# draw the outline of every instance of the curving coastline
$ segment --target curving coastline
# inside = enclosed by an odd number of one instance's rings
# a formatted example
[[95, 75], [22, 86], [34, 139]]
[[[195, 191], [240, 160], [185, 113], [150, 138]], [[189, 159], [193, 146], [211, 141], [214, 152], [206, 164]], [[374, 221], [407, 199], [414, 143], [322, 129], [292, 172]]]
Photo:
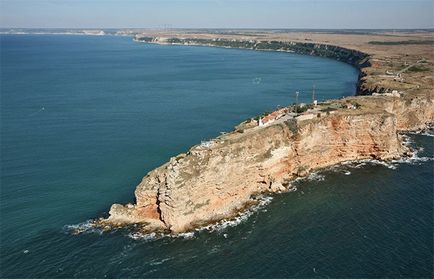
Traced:
[[222, 39], [218, 38], [210, 39], [184, 38], [173, 38], [141, 36], [134, 36], [135, 41], [139, 42], [160, 44], [175, 45], [206, 46], [228, 48], [248, 49], [262, 51], [271, 51], [290, 52], [299, 54], [330, 58], [339, 61], [349, 64], [355, 67], [359, 70], [359, 79], [356, 92], [365, 95], [370, 95], [371, 90], [364, 88], [362, 78], [367, 75], [361, 71], [363, 68], [371, 66], [369, 59], [369, 55], [360, 51], [338, 46], [325, 44], [299, 42], [289, 41], [291, 42], [279, 41], [235, 40]]
[[268, 121], [261, 126], [259, 119], [252, 119], [237, 126], [233, 132], [221, 136], [207, 143], [192, 147], [188, 152], [171, 158], [169, 162], [148, 173], [135, 190], [136, 204], [121, 205], [116, 204], [111, 207], [109, 218], [97, 220], [97, 225], [112, 226], [139, 224], [144, 231], [169, 231], [175, 233], [183, 232], [233, 216], [255, 202], [255, 196], [265, 192], [287, 191], [293, 178], [308, 175], [311, 171], [346, 161], [374, 158], [384, 160], [389, 160], [403, 156], [410, 151], [402, 146], [399, 132], [422, 128], [434, 119], [434, 103], [431, 92], [415, 92], [395, 91], [377, 84], [369, 85], [369, 68], [372, 64], [370, 55], [357, 50], [325, 44], [290, 42], [242, 40], [145, 37], [135, 37], [139, 41], [167, 44], [199, 45], [246, 48], [261, 50], [286, 51], [333, 58], [356, 66], [360, 71], [357, 94], [362, 95], [375, 95], [352, 97], [320, 104], [303, 113], [294, 113], [294, 107], [289, 107], [260, 118]]

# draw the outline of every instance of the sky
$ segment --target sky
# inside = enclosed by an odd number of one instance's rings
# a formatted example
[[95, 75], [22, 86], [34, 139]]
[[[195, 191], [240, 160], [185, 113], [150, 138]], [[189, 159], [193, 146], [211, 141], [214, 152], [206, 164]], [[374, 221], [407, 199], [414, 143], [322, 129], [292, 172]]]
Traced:
[[304, 28], [327, 29], [395, 29], [418, 28], [434, 28], [434, 0], [0, 0], [0, 28], [161, 28], [165, 27], [176, 28]]

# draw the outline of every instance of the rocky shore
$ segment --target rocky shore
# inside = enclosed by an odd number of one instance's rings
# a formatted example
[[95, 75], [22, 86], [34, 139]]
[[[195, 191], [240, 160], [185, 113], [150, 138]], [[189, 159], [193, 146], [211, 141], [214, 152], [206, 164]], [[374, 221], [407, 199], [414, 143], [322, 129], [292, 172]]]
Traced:
[[[421, 129], [434, 120], [433, 88], [412, 91], [399, 88], [386, 88], [381, 84], [371, 84], [370, 73], [375, 62], [370, 54], [344, 47], [310, 42], [272, 41], [183, 38], [169, 38], [136, 36], [136, 40], [157, 43], [247, 48], [261, 50], [285, 51], [333, 58], [356, 66], [361, 71], [357, 94], [366, 96], [357, 96], [319, 104], [302, 113], [294, 113], [294, 107], [274, 113], [271, 118], [264, 116], [241, 123], [231, 132], [191, 148], [187, 152], [171, 158], [167, 163], [149, 172], [135, 190], [136, 203], [125, 205], [115, 204], [111, 207], [108, 218], [96, 221], [97, 226], [127, 226], [135, 223], [145, 231], [169, 231], [173, 233], [185, 232], [235, 215], [255, 202], [254, 197], [262, 193], [286, 191], [294, 178], [307, 175], [312, 171], [347, 161], [366, 159], [392, 160], [411, 152], [402, 145], [400, 132]], [[270, 120], [264, 124], [261, 119]]]

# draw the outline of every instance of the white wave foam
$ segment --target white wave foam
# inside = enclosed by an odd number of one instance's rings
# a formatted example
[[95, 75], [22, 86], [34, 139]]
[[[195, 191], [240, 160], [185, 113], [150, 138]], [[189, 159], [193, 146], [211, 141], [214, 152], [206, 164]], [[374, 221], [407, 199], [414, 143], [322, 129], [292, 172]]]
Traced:
[[160, 238], [162, 237], [157, 237], [159, 236], [155, 233], [147, 233], [135, 232], [131, 232], [133, 233], [129, 233], [128, 236], [129, 237], [135, 240], [142, 240], [146, 241], [155, 240]]
[[335, 170], [343, 172], [343, 174], [347, 175], [351, 175], [351, 171], [347, 170], [339, 170], [340, 165], [341, 166], [345, 166], [349, 168], [361, 168], [366, 166], [370, 164], [373, 165], [380, 165], [390, 169], [396, 169], [397, 167], [394, 163], [393, 161], [386, 161], [374, 159], [363, 159], [359, 160], [356, 160], [345, 162], [339, 165], [337, 165]]
[[427, 128], [419, 131], [414, 131], [408, 132], [408, 134], [419, 135], [431, 137], [434, 137], [434, 123]]
[[367, 165], [367, 163], [365, 162], [362, 162], [358, 163], [353, 167], [357, 168], [361, 168]]
[[397, 170], [397, 166], [393, 164], [393, 160], [392, 162], [383, 161], [379, 160], [368, 160], [368, 164], [369, 163], [377, 165], [381, 165], [387, 168], [395, 170], [396, 168]]
[[392, 160], [392, 163], [398, 164], [403, 163], [414, 164], [429, 161], [433, 159], [434, 158], [426, 157], [420, 157], [419, 154], [424, 151], [424, 147], [414, 147], [415, 143], [411, 137], [408, 134], [425, 134], [429, 136], [434, 136], [434, 135], [431, 134], [423, 131], [419, 132], [411, 132], [407, 134], [402, 134], [402, 138], [403, 146], [406, 148], [410, 151], [410, 155], [409, 156], [405, 156], [401, 158], [396, 160]]
[[65, 225], [63, 229], [67, 233], [69, 233], [75, 235], [83, 233], [97, 233], [101, 235], [103, 233], [103, 229], [101, 228], [96, 227], [93, 220], [87, 220], [87, 221], [77, 224], [69, 225]]
[[195, 237], [195, 233], [193, 232], [188, 232], [184, 233], [180, 233], [176, 235], [173, 235], [173, 237], [187, 239], [193, 239]]
[[196, 231], [203, 231], [205, 230], [211, 232], [219, 232], [223, 231], [229, 227], [234, 227], [240, 224], [245, 221], [256, 212], [257, 212], [261, 209], [262, 209], [271, 202], [273, 198], [269, 196], [260, 196], [258, 200], [258, 204], [256, 205], [251, 207], [234, 218], [230, 219], [224, 219], [214, 224], [209, 225], [201, 228], [196, 229]]
[[423, 147], [414, 147], [414, 142], [410, 136], [406, 135], [401, 135], [403, 136], [402, 141], [404, 146], [410, 151], [409, 155], [401, 157], [401, 158], [388, 161], [385, 161], [373, 159], [367, 159], [351, 161], [343, 163], [331, 168], [335, 171], [338, 167], [344, 165], [353, 168], [360, 168], [365, 166], [369, 164], [380, 165], [394, 170], [397, 169], [398, 164], [406, 163], [409, 164], [414, 164], [420, 162], [424, 162], [428, 161], [433, 160], [433, 158], [427, 157], [422, 157], [418, 155], [425, 150]]
[[394, 163], [400, 164], [404, 163], [409, 164], [416, 164], [426, 162], [434, 159], [434, 158], [426, 157], [419, 157], [415, 152], [412, 156], [399, 159], [391, 161]]
[[[419, 157], [418, 154], [424, 150], [422, 147], [414, 148], [414, 142], [408, 134], [402, 134], [402, 140], [403, 144], [409, 151], [410, 155], [396, 160], [386, 161], [371, 159], [356, 160], [344, 162], [312, 173], [304, 177], [299, 177], [293, 180], [288, 184], [287, 188], [288, 192], [297, 191], [297, 182], [305, 180], [314, 181], [325, 181], [325, 176], [324, 171], [331, 171], [343, 173], [345, 175], [351, 175], [351, 171], [346, 168], [361, 168], [370, 164], [383, 166], [393, 170], [397, 169], [397, 165], [403, 163], [408, 163], [413, 164], [419, 162], [425, 162], [434, 159], [427, 157]], [[224, 219], [216, 223], [196, 229], [191, 232], [175, 234], [161, 233], [153, 233], [131, 232], [128, 235], [131, 239], [145, 241], [152, 241], [164, 238], [173, 238], [192, 239], [196, 237], [198, 233], [204, 231], [220, 233], [230, 227], [234, 227], [245, 221], [256, 212], [262, 209], [265, 211], [264, 207], [272, 201], [272, 197], [268, 196], [261, 196], [257, 198], [258, 204], [248, 209], [234, 218], [228, 219]], [[93, 221], [91, 220], [75, 225], [69, 225], [65, 226], [66, 231], [75, 234], [93, 232], [101, 234], [106, 230], [95, 227]], [[222, 235], [226, 238], [227, 234]], [[434, 136], [430, 133], [429, 136]]]
[[149, 265], [153, 266], [157, 265], [160, 265], [167, 261], [174, 259], [171, 257], [168, 258], [164, 258], [160, 260], [155, 260], [150, 262]]
[[189, 232], [173, 234], [167, 233], [154, 233], [156, 232], [151, 233], [135, 232], [130, 232], [127, 236], [135, 240], [148, 241], [153, 241], [165, 238], [184, 239], [192, 239], [196, 237], [196, 233], [194, 232]]
[[422, 132], [424, 133], [420, 133], [420, 135], [431, 137], [434, 137], [434, 134], [427, 132]]
[[215, 232], [219, 233], [224, 231], [230, 227], [234, 227], [240, 224], [245, 221], [256, 212], [263, 208], [271, 202], [272, 197], [266, 196], [260, 196], [258, 199], [258, 204], [251, 207], [237, 216], [233, 218], [229, 219], [224, 219], [216, 223], [206, 226], [198, 228], [191, 232], [181, 233], [175, 234], [153, 233], [144, 233], [136, 232], [127, 234], [129, 237], [135, 240], [139, 240], [152, 241], [164, 238], [173, 238], [192, 239], [196, 237], [198, 233], [205, 231], [211, 233]]
[[321, 172], [312, 172], [307, 178], [307, 180], [314, 181], [324, 181], [325, 179], [325, 175], [320, 173]]

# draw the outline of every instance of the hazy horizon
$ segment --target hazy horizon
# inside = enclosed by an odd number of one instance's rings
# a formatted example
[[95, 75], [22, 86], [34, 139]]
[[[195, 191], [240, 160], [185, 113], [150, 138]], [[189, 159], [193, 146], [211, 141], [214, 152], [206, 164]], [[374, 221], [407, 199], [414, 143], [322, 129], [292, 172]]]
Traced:
[[434, 6], [433, 1], [423, 0], [381, 0], [377, 1], [369, 0], [362, 1], [354, 0], [267, 0], [202, 0], [147, 0], [143, 1], [131, 0], [120, 1], [112, 0], [44, 0], [40, 1], [24, 0], [2, 0], [0, 4], [0, 28], [38, 28], [42, 29], [57, 28], [81, 29], [85, 28], [106, 29], [150, 29], [161, 28], [184, 29], [352, 29], [366, 30], [371, 29], [434, 29]]
[[257, 28], [253, 27], [249, 28], [243, 28], [221, 27], [223, 28], [203, 27], [188, 28], [180, 27], [95, 27], [89, 26], [87, 27], [0, 27], [0, 29], [4, 29], [9, 30], [13, 29], [24, 30], [90, 30], [159, 30], [163, 29], [172, 30], [253, 30], [251, 31], [260, 30], [279, 30], [302, 31], [379, 31], [383, 30], [392, 31], [403, 31], [407, 30], [412, 31], [412, 30], [419, 31], [419, 30], [426, 31], [434, 31], [434, 28], [284, 28], [286, 27], [278, 28], [279, 27], [271, 28]]

